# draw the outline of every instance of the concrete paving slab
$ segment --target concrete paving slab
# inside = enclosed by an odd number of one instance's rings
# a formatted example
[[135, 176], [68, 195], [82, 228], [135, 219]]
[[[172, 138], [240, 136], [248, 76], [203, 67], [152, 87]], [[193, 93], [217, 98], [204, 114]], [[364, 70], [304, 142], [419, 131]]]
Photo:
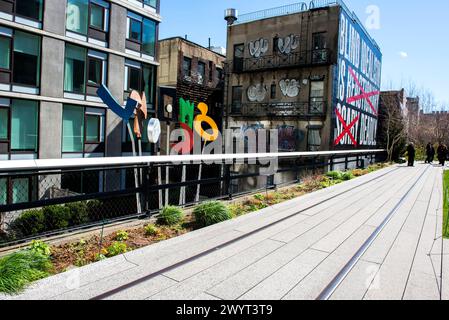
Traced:
[[281, 243], [270, 240], [265, 240], [250, 248], [240, 253], [205, 270], [188, 279], [183, 281], [178, 284], [151, 297], [151, 299], [158, 300], [192, 299], [216, 285], [224, 281], [235, 274], [263, 258], [281, 247]]

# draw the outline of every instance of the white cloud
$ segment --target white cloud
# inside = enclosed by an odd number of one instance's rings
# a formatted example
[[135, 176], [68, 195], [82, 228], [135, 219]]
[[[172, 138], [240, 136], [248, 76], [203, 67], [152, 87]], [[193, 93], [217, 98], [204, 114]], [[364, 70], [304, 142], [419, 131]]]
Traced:
[[403, 51], [402, 51], [398, 53], [400, 57], [400, 58], [405, 59], [409, 58], [408, 57], [408, 53]]

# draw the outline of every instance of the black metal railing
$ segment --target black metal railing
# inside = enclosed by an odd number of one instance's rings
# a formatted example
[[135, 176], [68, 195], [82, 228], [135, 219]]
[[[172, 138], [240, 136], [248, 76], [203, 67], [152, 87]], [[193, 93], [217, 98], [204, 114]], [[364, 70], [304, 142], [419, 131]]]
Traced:
[[280, 68], [301, 67], [325, 65], [331, 63], [331, 53], [330, 49], [321, 49], [317, 50], [313, 50], [296, 52], [289, 54], [281, 54], [262, 56], [258, 58], [238, 58], [234, 59], [232, 69], [234, 73], [240, 73], [256, 71], [261, 71]]
[[327, 102], [321, 101], [319, 102], [289, 102], [285, 103], [281, 102], [259, 103], [244, 103], [234, 104], [230, 106], [230, 115], [233, 116], [266, 117], [323, 117], [326, 115], [327, 107]]
[[[0, 214], [0, 248], [44, 237], [59, 235], [128, 220], [151, 216], [157, 213], [165, 205], [187, 206], [214, 199], [231, 199], [237, 196], [299, 182], [301, 178], [311, 172], [348, 168], [368, 165], [375, 162], [376, 156], [382, 161], [386, 159], [383, 150], [355, 150], [349, 151], [244, 155], [228, 155], [168, 157], [116, 158], [90, 159], [19, 161], [0, 161]], [[262, 172], [262, 168], [267, 167], [248, 161], [256, 159], [271, 160], [277, 159], [278, 163], [277, 169], [270, 176]], [[168, 169], [169, 181], [164, 181]], [[12, 195], [3, 198], [2, 193]], [[204, 163], [212, 159], [215, 163]], [[200, 165], [202, 173], [199, 177]]]

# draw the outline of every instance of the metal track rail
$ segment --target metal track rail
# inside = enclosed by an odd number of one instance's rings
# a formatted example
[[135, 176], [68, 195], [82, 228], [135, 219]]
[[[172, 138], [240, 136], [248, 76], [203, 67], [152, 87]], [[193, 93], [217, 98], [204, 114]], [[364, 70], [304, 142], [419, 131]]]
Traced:
[[417, 179], [414, 183], [402, 197], [393, 209], [389, 213], [378, 228], [375, 230], [349, 261], [341, 270], [321, 293], [316, 300], [329, 300], [336, 290], [355, 266], [377, 238], [398, 211], [413, 190], [419, 182], [429, 169], [429, 166]]

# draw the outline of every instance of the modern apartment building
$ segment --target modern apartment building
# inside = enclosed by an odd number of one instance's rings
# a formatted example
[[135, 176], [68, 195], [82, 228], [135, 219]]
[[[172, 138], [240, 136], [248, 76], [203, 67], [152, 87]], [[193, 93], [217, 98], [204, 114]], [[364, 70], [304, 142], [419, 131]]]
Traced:
[[341, 0], [326, 0], [295, 4], [238, 16], [234, 10], [228, 10], [227, 54], [228, 70], [226, 97], [226, 127], [244, 130], [262, 128], [279, 130], [279, 151], [323, 151], [332, 149], [371, 148], [376, 145], [377, 118], [381, 73], [381, 51], [358, 19]]
[[[159, 13], [159, 0], [0, 0], [0, 160], [66, 158], [120, 156], [129, 154], [131, 147], [125, 129], [125, 124], [103, 104], [95, 94], [100, 85], [105, 84], [120, 103], [124, 102], [132, 90], [145, 91], [151, 115], [156, 113], [156, 91], [158, 26], [161, 20]], [[1, 179], [0, 184], [0, 203], [13, 203], [37, 196], [36, 188], [30, 187], [31, 181], [18, 179]], [[144, 150], [147, 154], [152, 152], [152, 146], [144, 143]], [[23, 192], [14, 192], [18, 190], [29, 190], [28, 195]], [[81, 187], [71, 191], [83, 192]], [[98, 185], [101, 190], [103, 184], [99, 180]]]

